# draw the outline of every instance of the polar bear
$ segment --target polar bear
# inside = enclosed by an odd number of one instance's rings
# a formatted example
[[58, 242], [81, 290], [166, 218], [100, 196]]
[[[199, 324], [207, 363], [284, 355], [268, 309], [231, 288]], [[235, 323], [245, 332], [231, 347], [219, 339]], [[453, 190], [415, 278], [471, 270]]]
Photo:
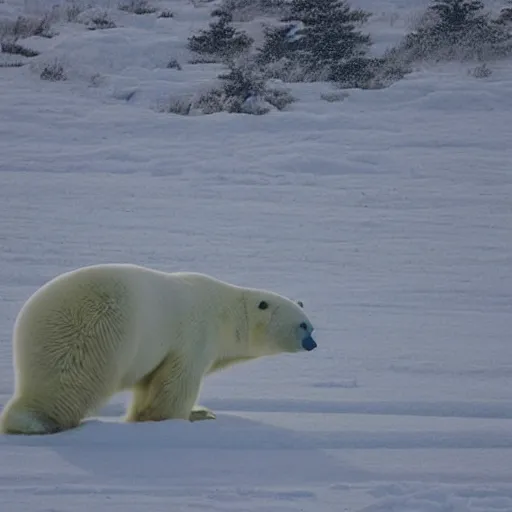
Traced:
[[312, 336], [313, 326], [303, 309], [303, 305], [273, 292], [233, 285], [204, 274], [183, 272], [168, 273], [132, 264], [101, 264], [81, 268], [62, 274], [45, 284], [26, 301], [15, 322], [13, 336], [13, 361], [15, 372], [15, 391], [0, 416], [0, 432], [14, 434], [50, 434], [77, 427], [85, 417], [104, 405], [113, 394], [125, 390], [132, 390], [132, 400], [124, 419], [131, 422], [183, 419], [192, 421], [216, 418], [214, 413], [196, 403], [204, 377], [208, 374], [240, 362], [264, 356], [313, 350], [317, 346]]

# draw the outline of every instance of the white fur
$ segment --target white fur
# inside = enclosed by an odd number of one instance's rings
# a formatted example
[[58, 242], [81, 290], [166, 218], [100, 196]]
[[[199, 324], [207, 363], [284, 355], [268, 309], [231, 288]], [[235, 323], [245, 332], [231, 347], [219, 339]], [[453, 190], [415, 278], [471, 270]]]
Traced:
[[[192, 273], [166, 273], [134, 265], [110, 264], [86, 267], [60, 275], [42, 287], [25, 303], [15, 322], [13, 340], [15, 376], [15, 393], [0, 415], [0, 431], [5, 433], [34, 434], [50, 433], [76, 427], [84, 417], [105, 403], [114, 393], [128, 389], [133, 390], [133, 399], [126, 416], [126, 421], [156, 421], [174, 418], [195, 420], [215, 418], [214, 413], [195, 404], [205, 375], [241, 361], [272, 354], [301, 351], [304, 331], [299, 324], [306, 322], [309, 334], [313, 327], [302, 309], [294, 302], [273, 292], [234, 286], [205, 275]], [[269, 307], [263, 311], [257, 306], [265, 300]]]

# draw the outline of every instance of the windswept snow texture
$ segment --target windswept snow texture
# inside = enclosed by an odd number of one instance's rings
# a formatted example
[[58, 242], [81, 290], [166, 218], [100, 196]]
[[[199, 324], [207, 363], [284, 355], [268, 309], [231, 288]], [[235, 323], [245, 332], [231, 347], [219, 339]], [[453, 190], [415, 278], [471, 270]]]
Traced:
[[[206, 379], [200, 402], [218, 412], [218, 420], [200, 423], [176, 422], [129, 425], [118, 421], [129, 396], [118, 396], [76, 431], [45, 437], [0, 436], [0, 510], [7, 512], [199, 511], [238, 512], [512, 512], [512, 63], [491, 64], [493, 75], [479, 80], [466, 73], [475, 64], [423, 67], [386, 90], [351, 90], [342, 102], [326, 102], [320, 96], [334, 91], [329, 84], [296, 84], [291, 88], [298, 101], [283, 111], [260, 116], [225, 114], [185, 117], [158, 112], [158, 105], [210, 85], [220, 66], [190, 63], [185, 38], [208, 23], [212, 2], [176, 0], [154, 4], [173, 11], [174, 18], [129, 14], [105, 3], [117, 29], [88, 30], [83, 23], [57, 23], [55, 38], [32, 37], [22, 43], [42, 53], [23, 68], [0, 68], [0, 405], [5, 404], [14, 389], [10, 332], [21, 305], [39, 286], [62, 271], [99, 262], [133, 262], [169, 271], [186, 270], [205, 272], [241, 285], [266, 287], [303, 301], [316, 326], [317, 351], [248, 363]], [[376, 13], [369, 27], [381, 50], [401, 36], [415, 13], [404, 0], [352, 2]], [[0, 16], [11, 19], [44, 8], [45, 2], [0, 1]], [[39, 80], [41, 68], [58, 59], [69, 79], [58, 83]], [[182, 70], [165, 67], [173, 58], [180, 62]], [[258, 19], [245, 26], [256, 33]]]

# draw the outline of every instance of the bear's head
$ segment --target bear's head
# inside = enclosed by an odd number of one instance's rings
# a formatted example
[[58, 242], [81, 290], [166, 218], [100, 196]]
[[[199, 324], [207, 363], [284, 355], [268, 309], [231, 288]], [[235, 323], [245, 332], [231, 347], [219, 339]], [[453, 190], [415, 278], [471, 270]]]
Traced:
[[317, 346], [312, 336], [314, 328], [303, 308], [303, 304], [274, 293], [265, 291], [255, 291], [245, 296], [245, 304], [248, 334], [250, 349], [254, 356], [271, 355], [286, 352], [290, 353], [314, 350]]

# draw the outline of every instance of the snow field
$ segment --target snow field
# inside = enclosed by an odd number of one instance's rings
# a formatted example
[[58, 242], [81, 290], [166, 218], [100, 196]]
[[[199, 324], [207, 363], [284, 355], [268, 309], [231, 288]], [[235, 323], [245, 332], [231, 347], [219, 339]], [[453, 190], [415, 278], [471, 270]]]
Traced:
[[[5, 403], [13, 390], [10, 333], [21, 304], [44, 282], [64, 270], [102, 261], [128, 261], [167, 270], [197, 270], [244, 285], [267, 287], [302, 300], [317, 325], [318, 350], [303, 356], [282, 356], [239, 366], [206, 379], [200, 402], [218, 412], [217, 422], [126, 425], [118, 422], [128, 396], [120, 395], [78, 430], [45, 438], [0, 437], [0, 510], [49, 512], [104, 510], [200, 511], [512, 512], [511, 355], [512, 258], [511, 101], [512, 69], [509, 62], [495, 64], [490, 78], [479, 80], [467, 75], [468, 65], [425, 66], [389, 88], [377, 91], [345, 90], [341, 101], [327, 103], [320, 95], [337, 91], [327, 84], [291, 84], [297, 101], [285, 111], [259, 116], [224, 114], [185, 117], [159, 112], [161, 103], [211, 86], [220, 65], [190, 65], [185, 43], [190, 32], [208, 24], [211, 5], [176, 0], [157, 4], [176, 13], [173, 19], [131, 15], [106, 4], [118, 29], [89, 31], [83, 24], [57, 23], [58, 37], [23, 41], [42, 53], [23, 68], [0, 68], [0, 405]], [[380, 48], [399, 37], [415, 10], [399, 0], [378, 5], [369, 0], [359, 5], [380, 14], [370, 25]], [[55, 83], [39, 80], [39, 69], [55, 59], [62, 61], [69, 80]], [[42, 3], [7, 0], [0, 4], [0, 17], [38, 11]], [[172, 58], [182, 63], [182, 71], [165, 68]]]

